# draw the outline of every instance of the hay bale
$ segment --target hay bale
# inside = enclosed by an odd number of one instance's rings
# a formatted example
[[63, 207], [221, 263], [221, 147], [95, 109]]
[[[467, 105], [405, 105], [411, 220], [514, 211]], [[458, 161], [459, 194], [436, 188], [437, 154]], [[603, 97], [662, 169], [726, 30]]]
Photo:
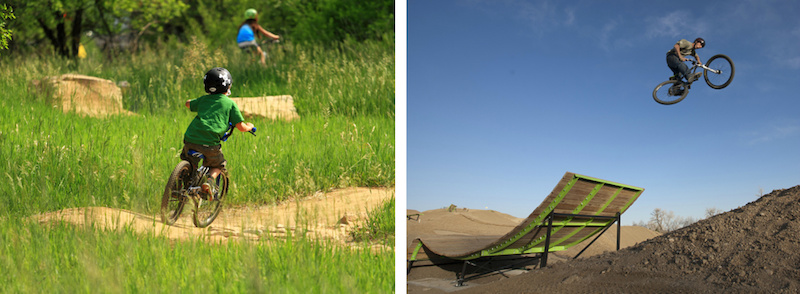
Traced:
[[51, 96], [53, 103], [62, 108], [64, 112], [68, 112], [73, 111], [77, 113], [95, 117], [103, 117], [118, 114], [134, 115], [135, 113], [125, 110], [122, 105], [122, 90], [112, 81], [89, 76], [74, 74], [64, 74], [64, 75], [53, 77], [48, 77], [39, 81], [33, 81], [32, 83], [39, 91]]
[[291, 121], [300, 118], [294, 105], [292, 96], [288, 95], [282, 95], [278, 96], [250, 97], [234, 98], [230, 98], [237, 103], [243, 115], [248, 117], [257, 116], [269, 118], [275, 120], [279, 119], [287, 121]]

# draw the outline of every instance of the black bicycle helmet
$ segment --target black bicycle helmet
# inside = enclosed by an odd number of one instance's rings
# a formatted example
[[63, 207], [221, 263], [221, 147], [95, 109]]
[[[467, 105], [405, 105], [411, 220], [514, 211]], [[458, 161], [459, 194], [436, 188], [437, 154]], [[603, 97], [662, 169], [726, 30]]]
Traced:
[[230, 73], [226, 68], [217, 67], [208, 71], [203, 78], [206, 92], [211, 94], [215, 94], [226, 93], [230, 88], [232, 84], [232, 77]]
[[699, 37], [695, 39], [695, 43], [700, 43], [704, 49], [705, 45], [706, 46], [705, 40], [703, 38], [699, 38]]

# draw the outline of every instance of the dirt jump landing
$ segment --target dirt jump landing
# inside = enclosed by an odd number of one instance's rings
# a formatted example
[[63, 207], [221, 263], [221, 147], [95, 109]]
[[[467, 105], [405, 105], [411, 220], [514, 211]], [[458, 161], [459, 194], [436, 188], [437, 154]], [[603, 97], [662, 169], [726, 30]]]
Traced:
[[173, 226], [167, 226], [162, 223], [159, 215], [148, 215], [121, 209], [98, 207], [71, 208], [32, 216], [35, 221], [46, 223], [61, 221], [78, 225], [91, 225], [105, 229], [116, 229], [129, 228], [144, 234], [164, 235], [176, 240], [202, 239], [212, 242], [218, 242], [232, 240], [257, 240], [303, 234], [308, 237], [329, 240], [344, 244], [351, 241], [349, 234], [354, 225], [366, 219], [367, 212], [377, 207], [394, 196], [394, 188], [347, 188], [325, 193], [320, 193], [307, 198], [286, 202], [276, 205], [249, 207], [226, 207], [212, 224], [206, 228], [196, 228], [191, 221], [191, 211], [187, 209]]

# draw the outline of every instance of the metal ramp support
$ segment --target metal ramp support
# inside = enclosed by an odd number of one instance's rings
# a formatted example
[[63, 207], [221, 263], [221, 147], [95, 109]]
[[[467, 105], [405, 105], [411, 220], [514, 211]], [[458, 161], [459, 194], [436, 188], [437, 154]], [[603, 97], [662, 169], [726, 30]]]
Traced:
[[540, 268], [546, 268], [549, 251], [551, 238], [551, 234], [553, 227], [553, 217], [573, 217], [595, 219], [613, 219], [614, 221], [608, 225], [585, 247], [572, 259], [576, 259], [615, 223], [617, 224], [617, 235], [616, 250], [620, 250], [621, 224], [621, 215], [619, 212], [614, 216], [598, 216], [574, 214], [550, 213], [547, 218], [547, 227], [544, 251], [540, 260]]

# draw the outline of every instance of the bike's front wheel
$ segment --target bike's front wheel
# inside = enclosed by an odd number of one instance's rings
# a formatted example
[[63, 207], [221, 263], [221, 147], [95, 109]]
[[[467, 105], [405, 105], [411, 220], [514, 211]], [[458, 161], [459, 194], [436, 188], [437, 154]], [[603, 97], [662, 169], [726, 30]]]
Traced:
[[734, 65], [731, 59], [725, 55], [720, 54], [712, 56], [705, 65], [713, 70], [704, 69], [704, 73], [705, 81], [711, 88], [720, 89], [727, 87], [732, 81], [735, 71]]
[[161, 201], [161, 214], [162, 222], [168, 225], [174, 224], [181, 214], [188, 199], [185, 194], [187, 187], [188, 189], [192, 169], [191, 164], [187, 161], [182, 161], [175, 167], [168, 180]]
[[222, 172], [217, 177], [217, 184], [218, 188], [214, 196], [214, 199], [209, 201], [208, 198], [202, 198], [202, 197], [195, 202], [195, 211], [193, 217], [193, 221], [196, 227], [202, 228], [206, 227], [212, 223], [221, 211], [223, 203], [227, 194], [229, 181], [226, 172]]
[[668, 80], [657, 85], [653, 92], [653, 97], [655, 101], [661, 104], [668, 105], [674, 104], [679, 102], [683, 100], [688, 94], [689, 90], [686, 84], [680, 81], [676, 80]]

